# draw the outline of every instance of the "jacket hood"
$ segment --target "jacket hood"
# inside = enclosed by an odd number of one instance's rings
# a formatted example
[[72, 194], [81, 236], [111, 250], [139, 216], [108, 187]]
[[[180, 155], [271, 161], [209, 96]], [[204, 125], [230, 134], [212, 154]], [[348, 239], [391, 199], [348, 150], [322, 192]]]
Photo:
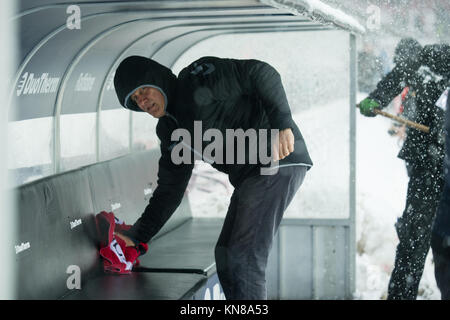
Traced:
[[125, 108], [134, 111], [144, 112], [130, 98], [131, 94], [140, 87], [147, 86], [155, 87], [161, 91], [165, 98], [165, 104], [164, 108], [167, 109], [171, 101], [174, 101], [175, 97], [177, 79], [170, 69], [151, 59], [141, 56], [129, 56], [120, 63], [116, 70], [114, 78], [114, 86], [120, 104]]

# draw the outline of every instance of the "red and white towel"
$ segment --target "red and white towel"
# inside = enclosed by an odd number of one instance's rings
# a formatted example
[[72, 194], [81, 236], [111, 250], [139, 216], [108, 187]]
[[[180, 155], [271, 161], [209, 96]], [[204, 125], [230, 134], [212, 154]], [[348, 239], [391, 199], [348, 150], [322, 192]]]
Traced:
[[103, 211], [96, 215], [96, 224], [100, 245], [100, 254], [103, 259], [103, 263], [104, 271], [108, 273], [121, 274], [129, 274], [135, 266], [139, 265], [138, 257], [148, 251], [148, 245], [145, 243], [140, 243], [135, 246], [126, 246], [125, 241], [116, 235], [115, 232], [121, 232], [129, 230], [131, 226], [114, 216], [113, 212], [107, 212]]

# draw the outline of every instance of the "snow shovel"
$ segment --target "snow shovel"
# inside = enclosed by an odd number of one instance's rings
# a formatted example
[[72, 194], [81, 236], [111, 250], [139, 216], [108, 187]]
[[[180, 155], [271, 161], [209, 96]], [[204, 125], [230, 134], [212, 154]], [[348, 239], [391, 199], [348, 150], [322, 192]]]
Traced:
[[[387, 117], [397, 121], [401, 123], [426, 133], [429, 133], [429, 127], [409, 120], [391, 114], [380, 110], [379, 109], [375, 109], [374, 108], [373, 113]], [[359, 104], [357, 104], [358, 109], [359, 108]]]

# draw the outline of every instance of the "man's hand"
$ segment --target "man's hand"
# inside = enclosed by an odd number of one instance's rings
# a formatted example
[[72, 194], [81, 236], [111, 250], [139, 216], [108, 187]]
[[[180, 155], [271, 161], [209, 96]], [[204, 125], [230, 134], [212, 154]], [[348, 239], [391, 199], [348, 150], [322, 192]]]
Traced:
[[372, 111], [375, 110], [373, 109], [380, 108], [380, 104], [376, 101], [372, 99], [369, 98], [365, 98], [365, 99], [361, 101], [359, 105], [360, 113], [368, 117], [373, 117], [377, 115]]
[[279, 133], [279, 137], [278, 142], [279, 140], [278, 148], [276, 147], [276, 143], [272, 149], [274, 152], [274, 161], [277, 161], [283, 159], [288, 156], [288, 155], [294, 151], [294, 143], [295, 139], [291, 129], [287, 128], [288, 129], [281, 130]]

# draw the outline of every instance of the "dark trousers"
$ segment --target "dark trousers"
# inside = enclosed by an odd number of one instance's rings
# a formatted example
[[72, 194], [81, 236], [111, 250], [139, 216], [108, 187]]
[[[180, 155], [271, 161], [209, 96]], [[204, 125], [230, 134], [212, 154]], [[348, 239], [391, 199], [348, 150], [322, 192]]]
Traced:
[[447, 252], [446, 256], [433, 250], [433, 254], [435, 266], [435, 277], [437, 285], [441, 293], [441, 300], [450, 300], [450, 257]]
[[410, 178], [408, 186], [406, 205], [403, 214], [398, 220], [395, 226], [398, 235], [399, 241], [396, 251], [395, 266], [390, 279], [388, 290], [388, 300], [414, 300], [417, 296], [419, 283], [423, 273], [426, 257], [430, 247], [431, 231], [433, 221], [439, 202], [443, 186], [443, 179], [441, 174], [439, 168], [417, 168], [409, 170]]
[[441, 293], [441, 298], [444, 300], [450, 300], [450, 180], [446, 181], [446, 182], [434, 224], [432, 235], [431, 248], [432, 246], [435, 268], [435, 276], [437, 285]]
[[450, 300], [450, 218], [450, 98], [447, 98], [447, 104], [445, 125], [446, 131], [446, 154], [444, 163], [445, 185], [440, 204], [433, 227], [432, 238], [432, 245], [435, 267], [435, 276], [437, 284], [441, 292], [441, 298], [444, 300]]
[[219, 279], [225, 294], [226, 299], [231, 300], [242, 299], [240, 300], [267, 299], [266, 282], [265, 275], [268, 257], [274, 237], [279, 227], [284, 212], [302, 183], [306, 174], [307, 168], [303, 166], [288, 166], [279, 168], [278, 173], [273, 175], [258, 175], [245, 179], [241, 185], [234, 190], [222, 230], [215, 248], [216, 267]]

